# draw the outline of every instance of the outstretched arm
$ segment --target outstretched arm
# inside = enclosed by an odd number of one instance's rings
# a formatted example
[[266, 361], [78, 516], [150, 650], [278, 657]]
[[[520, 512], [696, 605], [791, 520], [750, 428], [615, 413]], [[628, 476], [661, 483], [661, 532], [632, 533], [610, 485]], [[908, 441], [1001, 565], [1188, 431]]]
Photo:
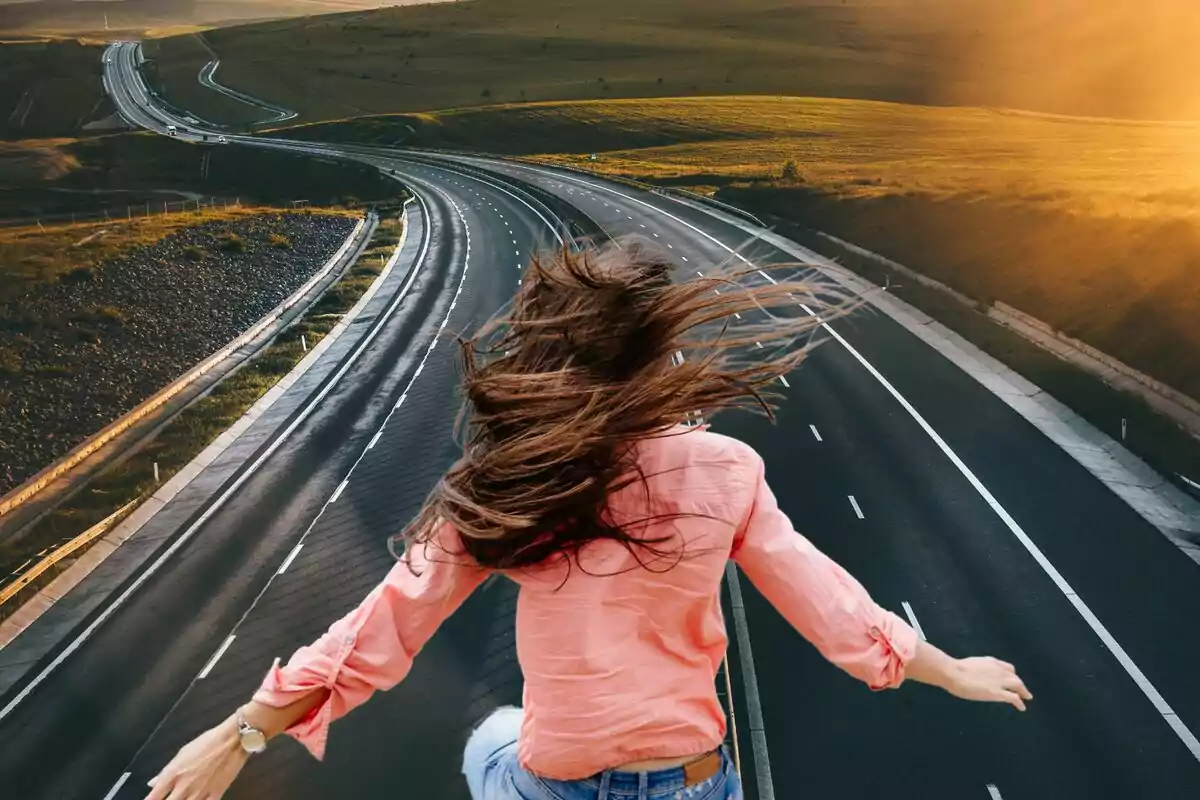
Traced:
[[[285, 667], [276, 662], [251, 702], [240, 709], [244, 721], [271, 737], [284, 732], [296, 738], [317, 758], [323, 757], [330, 724], [367, 700], [375, 691], [390, 689], [408, 674], [415, 656], [436, 630], [487, 576], [487, 571], [464, 561], [456, 532], [445, 525], [428, 545], [415, 545], [411, 555], [412, 567], [400, 562], [357, 608], [333, 624], [319, 640], [296, 651]], [[151, 800], [180, 800], [219, 797], [230, 785], [248, 758], [240, 745], [236, 713], [183, 748], [152, 783]]]
[[749, 512], [735, 538], [732, 556], [754, 584], [781, 614], [830, 661], [874, 689], [895, 688], [906, 678], [941, 687], [964, 699], [1009, 703], [1021, 710], [1031, 696], [1011, 665], [991, 658], [954, 659], [926, 642], [903, 620], [878, 606], [858, 581], [794, 530], [765, 481], [762, 458], [748, 449], [745, 457], [751, 460], [755, 476]]

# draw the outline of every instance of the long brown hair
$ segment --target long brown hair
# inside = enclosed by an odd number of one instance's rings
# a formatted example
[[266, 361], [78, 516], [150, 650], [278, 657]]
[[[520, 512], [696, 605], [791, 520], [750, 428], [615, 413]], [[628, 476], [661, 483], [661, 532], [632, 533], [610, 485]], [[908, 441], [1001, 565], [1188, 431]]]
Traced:
[[468, 555], [480, 565], [503, 570], [531, 566], [555, 554], [576, 555], [587, 543], [604, 538], [657, 553], [656, 542], [636, 537], [605, 514], [608, 495], [645, 478], [637, 468], [633, 447], [648, 437], [669, 435], [700, 411], [707, 418], [722, 408], [749, 407], [772, 417], [773, 385], [806, 356], [822, 319], [800, 310], [801, 301], [825, 318], [848, 309], [848, 302], [829, 286], [804, 281], [769, 278], [763, 270], [733, 262], [713, 266], [704, 276], [675, 283], [671, 274], [678, 269], [665, 252], [641, 240], [536, 256], [526, 271], [516, 298], [470, 337], [459, 337], [464, 403], [456, 427], [464, 453], [431, 492], [418, 516], [396, 539], [411, 543], [427, 542], [443, 521], [458, 529]]

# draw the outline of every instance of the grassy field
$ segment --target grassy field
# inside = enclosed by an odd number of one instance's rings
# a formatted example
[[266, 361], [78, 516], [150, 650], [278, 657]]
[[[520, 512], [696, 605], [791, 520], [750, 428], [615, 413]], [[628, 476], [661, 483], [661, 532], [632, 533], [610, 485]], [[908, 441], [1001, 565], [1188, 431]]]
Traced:
[[[1012, 107], [1063, 114], [1157, 118], [1200, 118], [1200, 94], [1193, 76], [1200, 73], [1200, 19], [1191, 0], [1157, 0], [1174, 12], [1170, 24], [1129, 0], [1100, 4], [1079, 0], [975, 0], [798, 0], [787, 4], [774, 0], [608, 0], [472, 0], [298, 19], [213, 30], [207, 38], [222, 58], [222, 82], [297, 110], [309, 121], [382, 113], [460, 108], [504, 102], [636, 97], [742, 95], [846, 97], [924, 104]], [[172, 59], [191, 60], [194, 46], [184, 37], [163, 40], [159, 54], [168, 73]], [[170, 89], [191, 92], [195, 79], [184, 71]]]
[[[147, 497], [159, 488], [154, 479], [154, 463], [159, 465], [160, 480], [165, 482], [220, 435], [305, 356], [301, 336], [310, 348], [324, 338], [367, 289], [382, 270], [381, 257], [392, 253], [403, 231], [396, 203], [380, 209], [385, 215], [366, 251], [359, 259], [300, 320], [280, 334], [270, 346], [220, 384], [211, 393], [176, 416], [147, 446], [94, 480], [86, 489], [44, 518], [16, 546], [0, 546], [0, 570], [5, 574], [46, 548], [77, 535], [133, 500]], [[25, 599], [56, 576], [49, 574], [0, 609], [1, 620]]]
[[102, 45], [63, 40], [55, 41], [0, 44], [0, 139], [26, 139], [82, 135], [84, 125], [112, 114], [112, 108], [102, 89]]
[[1062, 117], [976, 108], [915, 106], [880, 102], [811, 98], [714, 97], [508, 105], [432, 113], [379, 116], [294, 127], [284, 132], [311, 138], [473, 149], [512, 155], [548, 155], [566, 163], [584, 163], [590, 153], [602, 154], [598, 166], [615, 174], [713, 186], [779, 177], [786, 161], [796, 160], [798, 181], [834, 193], [872, 196], [919, 193], [941, 196], [988, 196], [1091, 213], [1135, 215], [1190, 214], [1200, 206], [1200, 123], [1159, 123]]

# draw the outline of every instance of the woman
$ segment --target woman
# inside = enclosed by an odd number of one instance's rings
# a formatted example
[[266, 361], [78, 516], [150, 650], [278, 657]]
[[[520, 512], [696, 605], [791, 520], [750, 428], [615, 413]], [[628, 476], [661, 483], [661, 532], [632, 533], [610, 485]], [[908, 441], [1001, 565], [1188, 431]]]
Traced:
[[[467, 742], [462, 770], [474, 800], [604, 800], [611, 797], [716, 799], [740, 797], [739, 778], [723, 748], [725, 716], [715, 694], [715, 676], [727, 644], [719, 596], [727, 560], [734, 560], [766, 598], [829, 660], [875, 689], [897, 687], [905, 678], [941, 687], [964, 699], [1009, 703], [1022, 711], [1031, 696], [1011, 666], [990, 658], [953, 659], [919, 638], [909, 625], [876, 605], [856, 581], [794, 531], [764, 479], [763, 461], [749, 446], [696, 425], [698, 414], [748, 404], [771, 414], [764, 390], [801, 360], [819, 319], [794, 314], [798, 292], [812, 298], [813, 286], [791, 282], [762, 283], [756, 271], [718, 268], [712, 278], [672, 284], [669, 263], [642, 243], [534, 261], [511, 308], [462, 343], [465, 453], [433, 490], [420, 513], [398, 538], [406, 550], [379, 588], [314, 644], [300, 649], [285, 667], [275, 664], [251, 702], [185, 747], [151, 783], [153, 800], [220, 797], [249, 758], [278, 733], [289, 733], [322, 758], [330, 723], [406, 675], [416, 653], [448, 616], [491, 574], [500, 573], [520, 584], [516, 643], [525, 681], [524, 709], [499, 709], [480, 725]], [[826, 317], [847, 307], [825, 304]]]

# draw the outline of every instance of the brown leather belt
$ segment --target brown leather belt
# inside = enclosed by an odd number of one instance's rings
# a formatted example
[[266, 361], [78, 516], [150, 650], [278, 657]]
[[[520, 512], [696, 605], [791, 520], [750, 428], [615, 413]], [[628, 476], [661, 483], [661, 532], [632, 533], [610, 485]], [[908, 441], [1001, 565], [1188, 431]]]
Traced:
[[721, 750], [717, 749], [701, 758], [683, 765], [686, 787], [706, 781], [719, 773], [722, 766], [722, 757]]

